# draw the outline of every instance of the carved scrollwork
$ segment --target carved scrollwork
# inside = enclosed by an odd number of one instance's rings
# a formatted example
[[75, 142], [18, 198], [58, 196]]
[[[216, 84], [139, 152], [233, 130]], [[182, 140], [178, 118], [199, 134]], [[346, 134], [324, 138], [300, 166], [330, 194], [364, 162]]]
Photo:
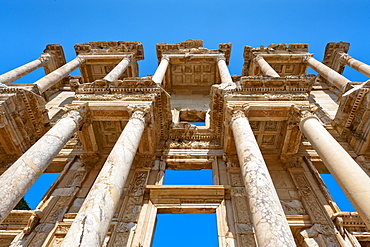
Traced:
[[284, 166], [286, 168], [300, 168], [302, 167], [301, 164], [303, 160], [304, 159], [300, 156], [296, 155], [280, 155], [280, 160], [284, 162], [285, 163]]
[[216, 57], [216, 61], [219, 62], [221, 60], [226, 61], [226, 59], [224, 55], [222, 54], [221, 54]]
[[242, 103], [238, 104], [227, 104], [226, 108], [228, 113], [229, 113], [229, 121], [232, 122], [237, 119], [242, 117], [246, 117], [248, 113], [249, 109], [249, 104], [245, 103]]
[[315, 116], [314, 115], [318, 109], [318, 108], [316, 105], [312, 104], [304, 104], [300, 105], [293, 105], [291, 108], [291, 109], [287, 123], [289, 125], [299, 125], [300, 121], [304, 119], [311, 116]]
[[136, 105], [130, 105], [129, 104], [128, 109], [131, 115], [131, 118], [129, 119], [138, 119], [144, 122], [146, 122], [146, 118], [148, 117], [148, 114], [150, 110], [150, 106], [148, 105], [138, 105], [134, 104]]
[[64, 111], [66, 112], [63, 117], [64, 118], [68, 117], [73, 119], [79, 126], [81, 126], [86, 123], [90, 123], [91, 119], [90, 116], [90, 112], [87, 103], [80, 105], [69, 105], [65, 106]]

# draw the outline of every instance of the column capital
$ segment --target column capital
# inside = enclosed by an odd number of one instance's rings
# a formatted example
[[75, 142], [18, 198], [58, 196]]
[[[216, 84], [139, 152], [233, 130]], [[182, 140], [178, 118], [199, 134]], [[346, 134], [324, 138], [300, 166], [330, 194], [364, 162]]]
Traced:
[[281, 154], [279, 157], [282, 162], [284, 163], [283, 167], [286, 168], [302, 168], [302, 167], [301, 163], [303, 162], [303, 158], [301, 155], [293, 154], [295, 155], [287, 154]]
[[318, 108], [316, 105], [310, 104], [305, 104], [303, 105], [293, 105], [291, 108], [291, 109], [287, 123], [289, 125], [300, 125], [300, 124], [303, 120], [304, 119], [311, 117], [317, 118], [314, 115]]
[[77, 56], [76, 58], [81, 64], [85, 63], [86, 59], [80, 56]]
[[123, 58], [129, 61], [130, 64], [132, 62], [134, 58], [133, 54], [130, 54], [125, 57]]
[[91, 119], [90, 116], [90, 111], [89, 111], [87, 103], [85, 103], [81, 105], [66, 105], [64, 109], [66, 112], [63, 117], [64, 118], [68, 117], [73, 119], [79, 126], [81, 126], [86, 123]]
[[144, 122], [145, 123], [149, 116], [150, 108], [151, 108], [150, 105], [129, 105], [128, 108], [129, 112], [131, 116], [130, 119], [138, 119]]
[[352, 58], [350, 55], [344, 52], [338, 52], [339, 59], [340, 63], [345, 64], [347, 64], [347, 61]]
[[228, 118], [229, 122], [232, 122], [239, 118], [245, 117], [249, 114], [248, 113], [250, 106], [248, 103], [238, 103], [234, 104], [227, 104], [227, 106], [226, 106], [229, 117]]
[[167, 60], [169, 62], [170, 61], [170, 57], [167, 55], [162, 55], [161, 60]]
[[39, 59], [41, 62], [43, 66], [44, 66], [50, 62], [52, 55], [48, 53], [43, 53], [39, 58]]
[[91, 153], [93, 154], [84, 154], [80, 156], [80, 159], [83, 164], [83, 167], [87, 170], [91, 170], [95, 165], [98, 161], [100, 157], [99, 154], [95, 153]]
[[222, 54], [221, 54], [216, 57], [216, 61], [219, 62], [221, 60], [225, 61], [226, 63], [226, 59], [224, 55]]
[[311, 58], [313, 58], [313, 54], [309, 54], [302, 56], [302, 62], [307, 63], [307, 61]]
[[265, 58], [261, 55], [259, 54], [255, 56], [254, 59], [256, 61], [261, 60], [259, 59], [263, 59]]

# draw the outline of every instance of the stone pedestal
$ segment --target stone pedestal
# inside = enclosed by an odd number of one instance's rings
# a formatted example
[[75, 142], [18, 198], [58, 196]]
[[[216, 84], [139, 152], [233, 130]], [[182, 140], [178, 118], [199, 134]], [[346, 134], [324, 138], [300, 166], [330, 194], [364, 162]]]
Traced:
[[365, 75], [369, 77], [370, 77], [370, 66], [360, 61], [355, 59], [346, 53], [342, 53], [344, 52], [340, 53], [341, 58], [347, 65]]
[[125, 127], [107, 159], [94, 184], [79, 211], [61, 246], [63, 247], [78, 246], [97, 246], [101, 246], [108, 231], [109, 226], [120, 198], [126, 181], [142, 135], [144, 131], [145, 123], [145, 110], [136, 110]]
[[47, 75], [35, 82], [33, 83], [38, 86], [40, 93], [44, 92], [54, 85], [59, 81], [65, 77], [70, 73], [80, 66], [84, 61], [85, 60], [79, 57], [76, 57], [75, 59], [66, 64]]
[[261, 56], [257, 56], [255, 59], [255, 60], [259, 66], [263, 74], [268, 76], [275, 77], [280, 77], [278, 73], [273, 69], [269, 63], [267, 63], [265, 59]]
[[164, 78], [167, 68], [169, 64], [169, 58], [167, 56], [163, 56], [159, 65], [155, 73], [152, 78], [153, 81], [158, 84], [161, 84]]
[[110, 82], [116, 80], [122, 75], [129, 65], [131, 61], [131, 57], [127, 57], [123, 59], [122, 60], [122, 61], [111, 70], [104, 78], [104, 80], [106, 80]]
[[27, 151], [9, 168], [0, 176], [0, 196], [1, 200], [0, 207], [0, 223], [5, 219], [10, 212], [38, 178], [46, 169], [53, 159], [60, 151], [78, 128], [82, 119], [82, 117], [79, 111], [72, 110], [42, 137]]
[[232, 115], [231, 126], [233, 133], [243, 179], [249, 201], [249, 204], [258, 245], [259, 246], [296, 246], [279, 199], [268, 170], [249, 123], [242, 109], [238, 110], [232, 110]]
[[316, 117], [311, 116], [303, 119], [300, 124], [300, 129], [308, 139], [321, 158], [327, 168], [334, 177], [346, 195], [367, 225], [370, 229], [370, 179], [368, 176], [342, 147], [320, 123]]
[[334, 70], [329, 67], [318, 61], [312, 57], [309, 57], [307, 60], [308, 65], [323, 77], [329, 82], [331, 83], [344, 93], [344, 89], [345, 91], [346, 86], [350, 81], [346, 78]]
[[39, 58], [26, 64], [8, 72], [1, 75], [0, 76], [0, 85], [1, 83], [7, 85], [8, 85], [13, 82], [24, 76], [37, 69], [45, 65], [49, 62], [50, 58], [46, 53], [45, 55], [43, 55]]

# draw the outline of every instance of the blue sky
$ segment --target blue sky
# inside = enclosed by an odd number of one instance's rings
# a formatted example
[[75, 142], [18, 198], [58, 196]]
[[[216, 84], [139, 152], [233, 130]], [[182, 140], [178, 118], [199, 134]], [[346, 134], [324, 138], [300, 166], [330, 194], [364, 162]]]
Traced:
[[[351, 1], [335, 0], [290, 1], [286, 0], [274, 1], [218, 0], [156, 1], [150, 0], [90, 1], [52, 0], [36, 1], [18, 0], [0, 0], [0, 45], [1, 49], [0, 64], [0, 74], [39, 57], [46, 45], [50, 43], [61, 44], [64, 48], [67, 60], [72, 60], [75, 56], [73, 45], [80, 42], [118, 40], [143, 42], [146, 60], [139, 62], [140, 77], [154, 73], [157, 63], [155, 52], [155, 44], [159, 42], [174, 43], [190, 39], [202, 39], [206, 48], [217, 49], [219, 43], [231, 42], [233, 46], [229, 68], [232, 74], [241, 74], [243, 62], [242, 52], [245, 45], [256, 47], [273, 43], [309, 43], [309, 49], [317, 60], [322, 60], [326, 42], [346, 41], [351, 43], [349, 54], [362, 61], [370, 63], [369, 41], [370, 37], [370, 1], [366, 0]], [[352, 81], [366, 81], [366, 77], [346, 66], [344, 75]], [[33, 82], [43, 76], [43, 71], [40, 69], [17, 81], [22, 83]], [[341, 199], [336, 199], [339, 205]], [[342, 210], [349, 210], [343, 206]]]

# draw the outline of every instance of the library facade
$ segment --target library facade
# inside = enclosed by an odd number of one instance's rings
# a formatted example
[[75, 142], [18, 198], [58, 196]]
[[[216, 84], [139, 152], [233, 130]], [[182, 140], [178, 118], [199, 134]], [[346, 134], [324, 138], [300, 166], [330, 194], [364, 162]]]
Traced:
[[[348, 55], [349, 43], [341, 42], [327, 43], [322, 62], [316, 60], [308, 50], [308, 44], [273, 44], [254, 48], [249, 46], [244, 47], [244, 63], [241, 75], [230, 75], [228, 68], [232, 43], [219, 44], [218, 49], [204, 49], [202, 40], [189, 40], [176, 44], [158, 43], [156, 47], [158, 66], [153, 76], [139, 77], [137, 61], [145, 59], [141, 42], [113, 41], [75, 44], [76, 57], [67, 63], [61, 45], [48, 45], [40, 57], [0, 76], [0, 246], [90, 246], [114, 246], [151, 247], [158, 214], [216, 213], [219, 247], [265, 246], [370, 246], [370, 81], [356, 82], [341, 75], [346, 65], [370, 77], [370, 66]], [[35, 210], [13, 210], [42, 173], [60, 173]], [[196, 170], [207, 169], [212, 171], [213, 185], [164, 185], [167, 170]], [[332, 174], [357, 212], [342, 212], [331, 196], [320, 174]], [[17, 84], [16, 80], [42, 66], [45, 71], [45, 76], [31, 84]], [[316, 71], [317, 75], [306, 74], [309, 67]], [[69, 75], [79, 67], [80, 76]]]

